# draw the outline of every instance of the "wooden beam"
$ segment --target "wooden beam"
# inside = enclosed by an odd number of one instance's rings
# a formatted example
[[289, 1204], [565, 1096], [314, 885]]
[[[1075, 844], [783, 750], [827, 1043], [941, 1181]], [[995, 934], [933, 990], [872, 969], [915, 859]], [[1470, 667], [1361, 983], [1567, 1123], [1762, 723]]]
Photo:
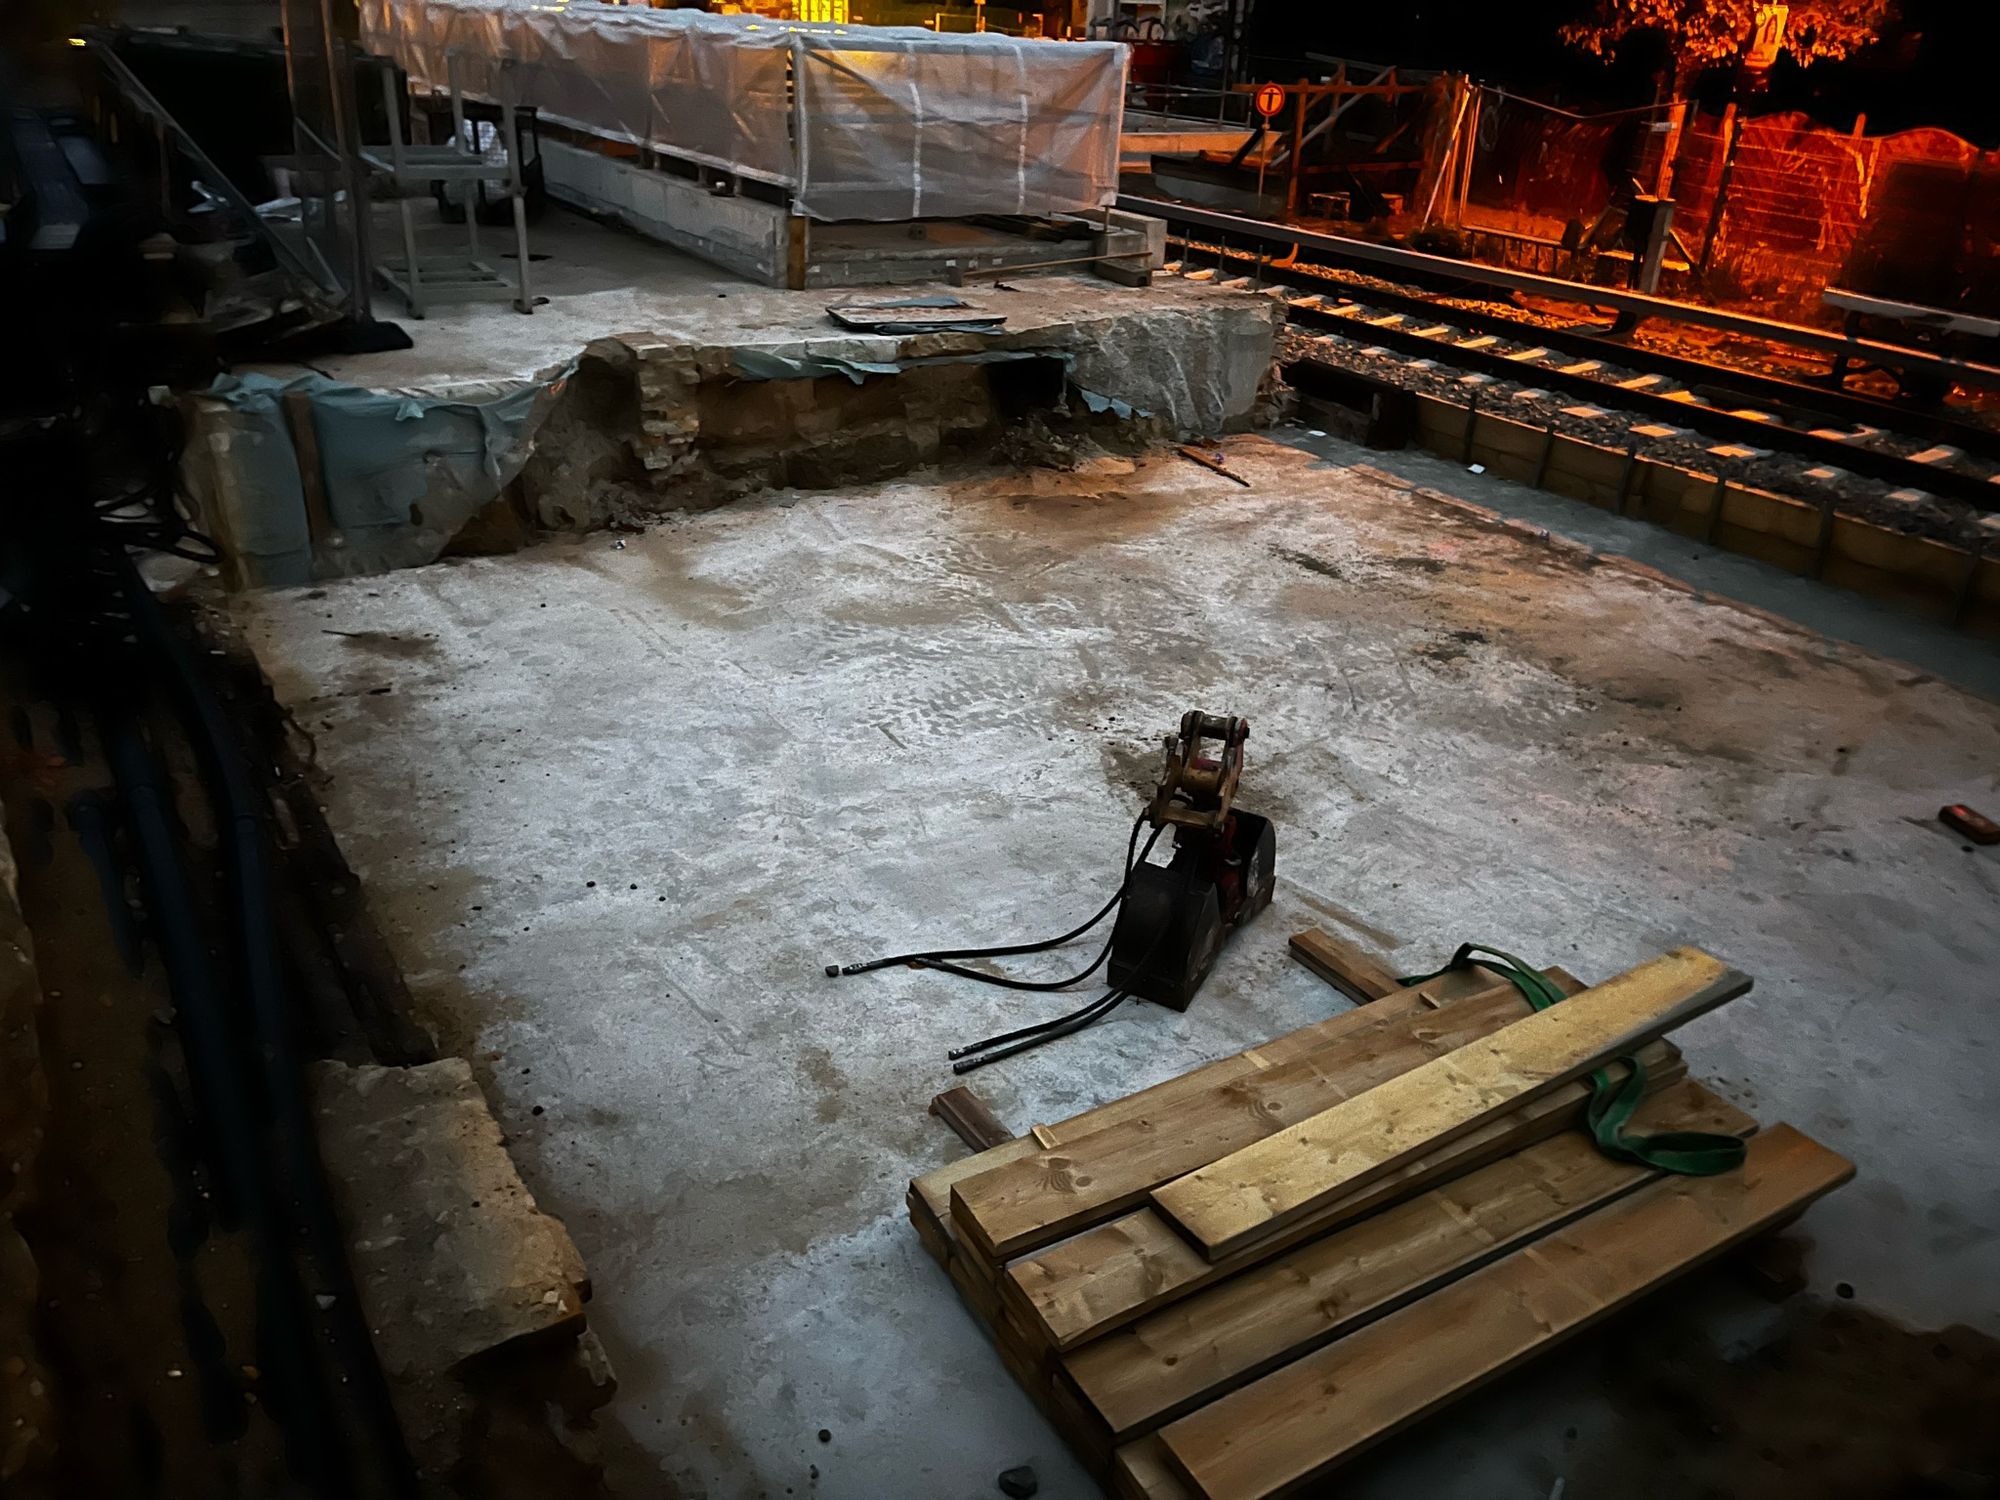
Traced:
[[1527, 1015], [1527, 1006], [1513, 986], [1467, 969], [1441, 977], [1437, 985], [1479, 986], [1474, 995], [1436, 1008], [1377, 1015], [1378, 1005], [1351, 1012], [1362, 1020], [1334, 1042], [1277, 1067], [1237, 1077], [1216, 1087], [1176, 1098], [1170, 1109], [1148, 1110], [1121, 1124], [953, 1184], [950, 1209], [961, 1238], [998, 1265], [1142, 1203], [1150, 1191], [1483, 1037]]
[[1028, 1156], [1150, 1114], [1170, 1111], [1180, 1100], [1239, 1077], [1278, 1066], [1390, 1014], [1435, 1006], [1440, 986], [1427, 986], [1381, 1001], [1367, 1013], [1356, 1009], [1312, 1024], [1051, 1125], [1032, 1126], [1032, 1134], [945, 1165], [912, 1180], [909, 1192], [913, 1215], [921, 1208], [940, 1227], [949, 1219], [952, 1185]]
[[[1607, 1157], [1583, 1132], [1568, 1131], [1303, 1245], [1076, 1351], [1063, 1360], [1064, 1371], [1118, 1443], [1150, 1431], [1617, 1199], [1663, 1175], [1648, 1167]], [[1756, 1121], [1693, 1081], [1685, 1081], [1647, 1103], [1645, 1129], [1726, 1133], [1748, 1139]]]
[[310, 395], [303, 391], [285, 391], [280, 398], [281, 411], [293, 442], [305, 508], [310, 544], [320, 546], [333, 536], [335, 530], [325, 482], [323, 461], [315, 415]]
[[1360, 1004], [1366, 1004], [1403, 987], [1400, 979], [1381, 961], [1356, 945], [1315, 928], [1307, 928], [1288, 939], [1291, 955], [1318, 976]]
[[984, 1100], [968, 1086], [957, 1086], [934, 1096], [930, 1103], [928, 1113], [941, 1119], [974, 1151], [983, 1151], [1004, 1145], [1016, 1138], [1000, 1123]]
[[1115, 1456], [1113, 1471], [1113, 1492], [1118, 1500], [1200, 1500], [1174, 1470], [1166, 1455], [1164, 1446], [1157, 1437], [1146, 1437], [1120, 1447]]
[[1743, 1169], [1710, 1178], [1665, 1178], [1166, 1426], [1160, 1431], [1168, 1459], [1207, 1500], [1261, 1500], [1296, 1492], [1358, 1453], [1454, 1399], [1535, 1357], [1664, 1284], [1786, 1219], [1854, 1175], [1852, 1164], [1783, 1124], [1752, 1138]]
[[1580, 1076], [1750, 989], [1751, 980], [1697, 949], [1681, 948], [1449, 1053], [1263, 1138], [1153, 1191], [1152, 1200], [1213, 1260], [1387, 1173], [1504, 1112]]
[[[999, 1294], [1024, 1330], [1056, 1351], [1071, 1350], [1294, 1247], [1412, 1195], [1580, 1124], [1591, 1092], [1587, 1083], [1575, 1082], [1534, 1100], [1381, 1179], [1217, 1260], [1210, 1261], [1149, 1205], [1012, 1263], [998, 1282]], [[1685, 1078], [1685, 1063], [1670, 1043], [1656, 1042], [1638, 1054], [1647, 1064], [1649, 1090], [1662, 1093]], [[1612, 1064], [1614, 1076], [1622, 1076], [1622, 1064]]]

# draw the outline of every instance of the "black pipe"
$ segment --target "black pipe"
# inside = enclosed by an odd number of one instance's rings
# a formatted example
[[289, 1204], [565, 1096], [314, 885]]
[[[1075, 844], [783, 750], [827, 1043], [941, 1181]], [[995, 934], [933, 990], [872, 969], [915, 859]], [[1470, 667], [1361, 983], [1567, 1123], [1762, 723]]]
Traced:
[[292, 1016], [271, 902], [261, 798], [225, 717], [203, 673], [128, 556], [120, 556], [122, 592], [136, 638], [168, 668], [167, 685], [199, 759], [220, 839], [233, 914], [232, 934], [265, 1104], [269, 1111], [277, 1174], [287, 1194], [291, 1233], [331, 1301], [322, 1300], [326, 1330], [342, 1365], [392, 1495], [416, 1496], [416, 1473], [361, 1308], [314, 1140], [312, 1117], [300, 1077]]
[[291, 1469], [328, 1497], [349, 1494], [345, 1448], [332, 1428], [329, 1406], [308, 1353], [311, 1341], [291, 1250], [267, 1185], [260, 1146], [264, 1133], [243, 1083], [243, 1064], [236, 1023], [202, 934], [191, 881], [174, 834], [171, 796], [164, 773], [127, 707], [107, 712], [103, 732], [106, 753], [124, 803], [154, 940], [161, 954], [208, 1147], [214, 1153], [223, 1222], [247, 1227], [257, 1248], [258, 1357], [269, 1378], [267, 1399], [284, 1432]]

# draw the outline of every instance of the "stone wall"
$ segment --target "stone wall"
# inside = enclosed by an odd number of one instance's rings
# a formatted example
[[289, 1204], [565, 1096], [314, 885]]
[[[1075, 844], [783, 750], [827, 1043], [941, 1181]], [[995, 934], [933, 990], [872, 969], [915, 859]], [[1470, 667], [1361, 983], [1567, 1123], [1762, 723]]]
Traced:
[[[818, 488], [872, 482], [945, 462], [1020, 461], [1050, 431], [1058, 449], [1130, 451], [1149, 443], [1248, 428], [1266, 403], [1280, 309], [1270, 297], [1183, 282], [1123, 290], [1079, 278], [1027, 278], [967, 292], [967, 299], [1006, 318], [1000, 329], [909, 334], [855, 332], [831, 322], [821, 296], [753, 289], [688, 299], [669, 332], [617, 334], [592, 340], [573, 361], [478, 400], [462, 392], [374, 391], [308, 374], [285, 380], [249, 375], [183, 402], [189, 433], [183, 476], [223, 554], [231, 587], [282, 585], [425, 564], [447, 554], [511, 549], [535, 526], [564, 531], [633, 524], [770, 488]], [[300, 454], [293, 425], [313, 431], [316, 451]]]
[[1160, 307], [1110, 302], [1065, 321], [997, 334], [850, 335], [781, 342], [719, 344], [682, 336], [628, 335], [592, 343], [536, 436], [515, 491], [534, 524], [564, 530], [644, 521], [664, 511], [704, 507], [764, 488], [820, 488], [877, 481], [933, 464], [1007, 454], [1007, 431], [1031, 415], [1112, 449], [1132, 449], [1165, 439], [1244, 429], [1254, 421], [1270, 372], [1278, 310], [1268, 299], [1241, 295]]

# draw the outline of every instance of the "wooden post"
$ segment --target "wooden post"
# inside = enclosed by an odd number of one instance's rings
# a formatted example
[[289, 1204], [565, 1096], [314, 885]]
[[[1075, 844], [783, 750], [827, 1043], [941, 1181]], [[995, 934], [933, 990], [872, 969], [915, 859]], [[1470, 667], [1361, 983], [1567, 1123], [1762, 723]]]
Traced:
[[325, 482], [322, 455], [310, 396], [304, 391], [287, 391], [280, 396], [280, 408], [293, 444], [306, 515], [310, 543], [315, 547], [332, 537], [334, 527]]
[[1653, 203], [1653, 215], [1637, 266], [1636, 284], [1639, 290], [1649, 295], [1657, 294], [1667, 248], [1670, 241], [1675, 204], [1669, 199], [1656, 199]]
[[1688, 103], [1681, 99], [1670, 108], [1661, 145], [1661, 156], [1656, 176], [1655, 195], [1664, 198], [1671, 196], [1675, 162], [1688, 110]]
[[1636, 442], [1628, 444], [1622, 469], [1615, 506], [1616, 513], [1622, 516], [1626, 514], [1628, 500], [1638, 461]]
[[1467, 114], [1456, 208], [1453, 219], [1455, 225], [1462, 228], [1476, 150], [1479, 124], [1483, 110], [1483, 89], [1473, 87]]
[[806, 283], [809, 236], [809, 223], [804, 215], [795, 212], [787, 218], [785, 285], [790, 290], [804, 290]]
[[1721, 128], [1724, 141], [1724, 153], [1714, 198], [1704, 232], [1698, 267], [1699, 274], [1704, 277], [1708, 272], [1722, 225], [1741, 132], [1734, 101], [1725, 107]]
[[1442, 85], [1437, 101], [1437, 114], [1426, 134], [1423, 171], [1419, 179], [1417, 194], [1423, 201], [1418, 227], [1427, 226], [1436, 214], [1441, 197], [1448, 193], [1456, 167], [1459, 135], [1468, 101], [1469, 80], [1463, 75], [1448, 75], [1439, 81]]

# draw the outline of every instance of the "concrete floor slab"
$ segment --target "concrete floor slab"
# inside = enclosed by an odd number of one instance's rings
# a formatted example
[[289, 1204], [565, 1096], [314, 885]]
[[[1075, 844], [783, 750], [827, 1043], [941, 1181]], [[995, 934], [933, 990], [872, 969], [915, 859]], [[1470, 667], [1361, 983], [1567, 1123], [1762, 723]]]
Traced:
[[[1081, 349], [1080, 378], [1096, 378], [1120, 399], [1152, 400], [1182, 428], [1208, 430], [1193, 412], [1177, 410], [1166, 384], [1141, 382], [1126, 390], [1104, 368], [1116, 365], [1115, 352], [1094, 350], [1090, 330], [1131, 339], [1131, 318], [1157, 313], [1166, 324], [1256, 300], [1243, 294], [1168, 277], [1147, 288], [1124, 288], [1094, 277], [1043, 273], [955, 288], [940, 284], [884, 288], [784, 290], [761, 286], [674, 249], [552, 205], [530, 232], [533, 293], [548, 300], [531, 314], [518, 313], [507, 301], [486, 299], [436, 303], [422, 319], [409, 318], [393, 294], [377, 292], [376, 315], [397, 322], [413, 339], [409, 350], [316, 357], [311, 368], [342, 383], [368, 388], [476, 395], [531, 383], [573, 360], [594, 340], [630, 334], [703, 348], [767, 350], [788, 356], [825, 348], [851, 357], [894, 359], [899, 348], [977, 344], [960, 336], [928, 340], [857, 336], [833, 324], [825, 311], [830, 302], [946, 295], [1006, 316], [1005, 328], [985, 342], [1011, 349], [1052, 341]], [[422, 243], [432, 249], [463, 248], [463, 230], [432, 224]], [[1221, 336], [1207, 328], [1185, 335], [1185, 356], [1195, 364]], [[489, 258], [511, 247], [511, 234], [485, 230]], [[284, 378], [301, 372], [297, 364], [246, 366]], [[385, 217], [376, 229], [384, 244], [397, 243]], [[1189, 377], [1199, 395], [1207, 382]]]
[[[1188, 1014], [1130, 1005], [1102, 1027], [977, 1076], [1001, 1117], [1018, 1128], [1071, 1113], [1339, 1009], [1345, 1002], [1285, 957], [1284, 936], [1308, 922], [1360, 937], [1415, 970], [1473, 937], [1598, 978], [1678, 942], [1697, 942], [1756, 976], [1756, 991], [1682, 1032], [1692, 1070], [1766, 1121], [1787, 1120], [1856, 1159], [1859, 1179], [1807, 1215], [1812, 1282], [1914, 1323], [2000, 1328], [2000, 1207], [1989, 1173], [2000, 850], [1968, 851], [1930, 820], [1944, 801], [2000, 801], [1992, 754], [2000, 708], [1921, 672], [1424, 496], [1337, 444], [1316, 455], [1249, 438], [1229, 445], [1248, 489], [1174, 458], [762, 497], [623, 537], [564, 538], [524, 553], [233, 601], [239, 621], [318, 752], [331, 819], [442, 1042], [474, 1059], [536, 1198], [567, 1221], [597, 1286], [591, 1318], [620, 1369], [615, 1474], [628, 1494], [976, 1497], [1010, 1464], [1034, 1462], [1049, 1497], [1093, 1492], [1008, 1377], [902, 1220], [906, 1178], [959, 1152], [926, 1110], [953, 1044], [1063, 1007], [904, 970], [830, 982], [820, 966], [934, 939], [1004, 939], [1057, 930], [1101, 899], [1165, 730], [1193, 705], [1253, 721], [1243, 800], [1278, 823], [1275, 908], [1237, 938]], [[1565, 1359], [1425, 1429], [1354, 1476], [1358, 1495], [1541, 1496], [1614, 1417], [1581, 1365]], [[1689, 1294], [1688, 1318], [1720, 1328], [1749, 1316], [1713, 1288]]]

